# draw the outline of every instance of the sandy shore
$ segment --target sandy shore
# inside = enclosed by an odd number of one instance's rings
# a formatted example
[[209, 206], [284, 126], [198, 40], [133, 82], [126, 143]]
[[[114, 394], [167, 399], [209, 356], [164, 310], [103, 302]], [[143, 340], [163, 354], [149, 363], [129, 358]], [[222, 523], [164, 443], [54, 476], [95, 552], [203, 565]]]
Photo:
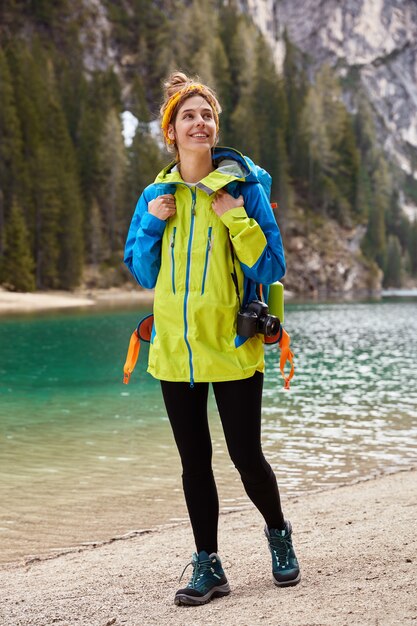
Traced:
[[220, 551], [232, 590], [231, 595], [201, 607], [176, 607], [173, 603], [173, 595], [178, 585], [178, 578], [192, 551], [191, 530], [184, 524], [114, 541], [104, 545], [84, 547], [50, 559], [3, 566], [0, 570], [0, 625], [11, 626], [148, 626], [179, 626], [198, 625], [253, 626], [267, 624], [277, 626], [404, 626], [417, 624], [416, 566], [417, 558], [417, 470], [413, 469], [332, 490], [287, 500], [285, 504], [286, 515], [293, 523], [294, 541], [302, 568], [302, 583], [295, 588], [277, 589], [271, 581], [270, 559], [262, 529], [262, 520], [255, 509], [222, 515], [220, 521]]
[[152, 303], [153, 299], [153, 291], [144, 291], [137, 289], [128, 290], [124, 289], [113, 288], [104, 290], [94, 290], [79, 292], [49, 292], [23, 293], [11, 292], [0, 290], [0, 317], [2, 314], [23, 313], [31, 313], [43, 311], [83, 307], [100, 306], [127, 305], [139, 303], [146, 304]]

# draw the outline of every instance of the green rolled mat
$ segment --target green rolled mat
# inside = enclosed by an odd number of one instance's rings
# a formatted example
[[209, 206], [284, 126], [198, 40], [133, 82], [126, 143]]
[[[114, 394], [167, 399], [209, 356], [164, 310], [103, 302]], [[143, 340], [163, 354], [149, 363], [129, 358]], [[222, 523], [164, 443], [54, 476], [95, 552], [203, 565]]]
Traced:
[[284, 287], [282, 283], [278, 281], [274, 283], [269, 286], [268, 303], [269, 313], [278, 317], [281, 323], [285, 322], [284, 321]]

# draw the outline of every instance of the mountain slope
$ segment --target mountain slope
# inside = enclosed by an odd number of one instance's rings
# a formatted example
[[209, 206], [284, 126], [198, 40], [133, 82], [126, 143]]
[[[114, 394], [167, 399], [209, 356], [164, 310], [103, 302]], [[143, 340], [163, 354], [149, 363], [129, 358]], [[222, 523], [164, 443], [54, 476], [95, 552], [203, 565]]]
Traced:
[[[326, 63], [333, 67], [342, 80], [344, 88], [344, 98], [351, 111], [357, 111], [356, 93], [359, 86], [363, 87], [375, 112], [380, 142], [387, 154], [391, 156], [403, 172], [417, 181], [417, 3], [413, 0], [348, 0], [342, 3], [337, 0], [246, 0], [240, 3], [241, 9], [248, 11], [271, 45], [277, 67], [281, 71], [285, 52], [284, 36], [285, 30], [292, 43], [309, 56], [312, 69]], [[402, 207], [409, 217], [417, 216], [417, 202], [404, 194], [401, 198]]]

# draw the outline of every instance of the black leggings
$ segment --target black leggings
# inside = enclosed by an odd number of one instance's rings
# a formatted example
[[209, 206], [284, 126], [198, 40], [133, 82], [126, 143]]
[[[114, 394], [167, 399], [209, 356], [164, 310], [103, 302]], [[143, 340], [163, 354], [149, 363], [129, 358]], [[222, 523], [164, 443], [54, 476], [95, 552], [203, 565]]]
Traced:
[[[212, 448], [207, 416], [208, 383], [196, 383], [192, 389], [188, 383], [161, 381], [162, 392], [168, 415], [181, 459], [183, 471], [182, 477], [185, 497], [196, 544], [197, 551], [206, 550], [209, 554], [218, 550], [217, 537], [219, 502], [211, 464]], [[263, 516], [269, 528], [284, 529], [284, 522], [277, 483], [274, 473], [264, 457], [261, 446], [261, 410], [263, 374], [257, 371], [253, 377], [243, 380], [212, 383], [230, 457], [240, 474], [246, 493]]]

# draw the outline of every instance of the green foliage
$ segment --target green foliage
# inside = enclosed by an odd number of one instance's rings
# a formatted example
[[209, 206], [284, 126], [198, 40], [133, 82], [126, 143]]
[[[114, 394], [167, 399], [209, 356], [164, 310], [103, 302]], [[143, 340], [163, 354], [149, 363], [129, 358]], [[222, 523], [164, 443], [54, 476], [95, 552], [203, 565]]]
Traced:
[[417, 219], [415, 218], [412, 224], [409, 235], [408, 248], [408, 252], [410, 263], [410, 271], [413, 276], [417, 276]]
[[284, 88], [286, 103], [286, 108], [288, 117], [285, 129], [285, 141], [288, 148], [288, 153], [292, 176], [305, 178], [308, 171], [306, 155], [308, 151], [302, 136], [301, 121], [303, 108], [309, 85], [307, 77], [304, 68], [304, 60], [302, 56], [289, 39], [285, 31], [284, 36], [285, 47], [286, 51], [283, 70]]
[[384, 275], [384, 287], [401, 287], [402, 281], [402, 269], [401, 246], [399, 240], [395, 235], [391, 235], [388, 239], [386, 265]]
[[131, 218], [132, 210], [144, 188], [153, 182], [158, 172], [163, 168], [166, 163], [155, 141], [150, 134], [148, 128], [144, 125], [139, 125], [136, 131], [132, 144], [128, 150], [128, 165], [126, 183], [125, 187], [126, 191], [125, 195], [126, 199], [125, 206], [127, 207], [123, 218], [124, 224], [126, 229]]
[[406, 196], [410, 198], [416, 205], [417, 203], [417, 180], [415, 180], [413, 176], [409, 175], [408, 174], [405, 178], [403, 189]]
[[22, 210], [16, 202], [13, 202], [11, 208], [9, 216], [5, 226], [4, 239], [4, 249], [3, 253], [0, 257], [0, 281], [7, 286], [8, 289], [16, 291], [33, 291], [35, 287], [34, 270], [34, 262], [30, 251], [28, 233]]
[[217, 15], [211, 10], [212, 0], [193, 0], [185, 11], [181, 2], [177, 5], [172, 26], [172, 38], [171, 49], [177, 65], [189, 74], [199, 76], [202, 81], [212, 85], [214, 81], [213, 74], [213, 58], [215, 46], [213, 35], [217, 29]]
[[0, 167], [0, 261], [5, 253], [6, 242], [5, 225], [11, 210], [13, 198], [18, 196], [19, 187], [18, 180], [23, 177], [24, 165], [22, 155], [22, 140], [15, 102], [15, 96], [10, 72], [6, 57], [0, 48]]
[[124, 233], [120, 232], [121, 220], [121, 215], [123, 204], [124, 183], [126, 174], [126, 150], [123, 142], [121, 122], [116, 110], [110, 109], [106, 118], [99, 147], [96, 196], [101, 213], [105, 232], [105, 239], [109, 256], [122, 245]]
[[[17, 195], [23, 208], [30, 236], [30, 246], [36, 262], [36, 286], [44, 288], [69, 288], [77, 284], [81, 273], [83, 244], [80, 226], [82, 218], [79, 194], [77, 169], [73, 145], [69, 135], [67, 121], [61, 105], [52, 61], [39, 40], [34, 38], [31, 48], [21, 45], [10, 46], [8, 50], [8, 61], [12, 70], [17, 118], [21, 138], [19, 158], [24, 165], [11, 174], [11, 184], [18, 189]], [[11, 205], [5, 196], [6, 214]]]
[[[349, 225], [352, 219], [358, 219], [361, 214], [360, 198], [361, 168], [360, 153], [357, 146], [352, 121], [341, 100], [340, 86], [328, 66], [323, 66], [316, 76], [316, 81], [308, 88], [300, 120], [300, 134], [307, 149], [308, 163], [309, 200], [315, 209], [333, 217], [342, 224]], [[303, 174], [303, 170], [299, 167], [298, 174]]]
[[[312, 79], [311, 63], [284, 34], [286, 53], [282, 76], [277, 75], [270, 48], [237, 0], [186, 0], [132, 0], [126, 4], [108, 0], [103, 2], [111, 28], [107, 43], [118, 50], [118, 70], [87, 70], [80, 29], [89, 29], [96, 9], [78, 0], [3, 1], [0, 5], [3, 40], [0, 50], [0, 253], [3, 280], [14, 288], [50, 288], [72, 288], [80, 282], [85, 261], [102, 267], [120, 261], [126, 231], [138, 196], [169, 158], [150, 134], [149, 122], [157, 117], [162, 97], [161, 82], [175, 68], [196, 75], [215, 88], [222, 106], [220, 144], [233, 146], [267, 169], [273, 177], [272, 198], [280, 204], [279, 223], [283, 225], [295, 199], [318, 219], [332, 218], [344, 225], [366, 224], [362, 248], [370, 263], [386, 270], [386, 284], [397, 284], [406, 269], [417, 275], [417, 228], [401, 212], [398, 184], [378, 146], [375, 129], [375, 114], [360, 88], [357, 71], [346, 79], [356, 84], [355, 115], [349, 114], [342, 100], [341, 86], [330, 67], [322, 66]], [[120, 114], [126, 107], [139, 119], [139, 125], [132, 145], [126, 148], [122, 139]], [[413, 178], [405, 176], [404, 189], [407, 198], [417, 199], [417, 186]], [[10, 263], [22, 264], [20, 285], [10, 282]], [[19, 261], [10, 248], [11, 236], [20, 242]]]

